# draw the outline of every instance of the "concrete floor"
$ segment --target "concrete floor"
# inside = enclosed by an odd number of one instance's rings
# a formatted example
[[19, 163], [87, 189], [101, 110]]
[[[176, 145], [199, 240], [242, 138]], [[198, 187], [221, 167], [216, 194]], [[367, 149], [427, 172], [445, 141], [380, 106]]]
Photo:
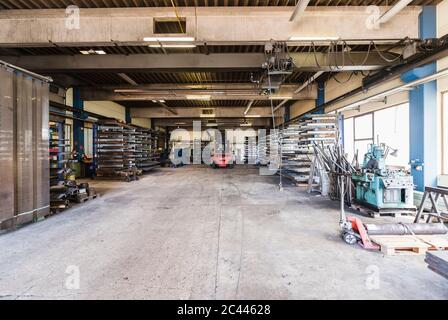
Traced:
[[[0, 299], [54, 298], [64, 299], [331, 299], [448, 299], [448, 281], [426, 268], [423, 256], [386, 256], [346, 244], [340, 239], [338, 231], [338, 204], [314, 195], [309, 195], [295, 187], [286, 187], [282, 193], [278, 191], [278, 177], [259, 176], [256, 168], [248, 170], [240, 167], [228, 170], [192, 167], [160, 169], [135, 182], [94, 182], [104, 195], [98, 199], [12, 232], [0, 235], [1, 258], [0, 263]], [[73, 273], [79, 267], [80, 289], [70, 287]]]

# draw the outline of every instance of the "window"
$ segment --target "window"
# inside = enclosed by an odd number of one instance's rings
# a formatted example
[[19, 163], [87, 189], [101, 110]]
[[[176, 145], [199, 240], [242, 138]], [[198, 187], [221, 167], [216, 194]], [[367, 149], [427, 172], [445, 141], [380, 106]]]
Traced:
[[89, 157], [93, 157], [93, 129], [91, 128], [84, 128], [84, 151], [86, 156]]
[[354, 118], [352, 117], [353, 118], [344, 119], [344, 150], [348, 157], [347, 158], [350, 162], [353, 160], [354, 154]]
[[442, 174], [448, 174], [448, 91], [442, 93], [442, 156], [441, 154], [442, 160]]
[[358, 159], [360, 163], [363, 161], [364, 154], [367, 152], [369, 144], [373, 143], [373, 115], [374, 114], [370, 113], [365, 115], [356, 117], [354, 119], [354, 153], [358, 152]]
[[381, 110], [374, 113], [375, 141], [379, 139], [380, 143], [384, 143], [393, 149], [397, 150], [396, 156], [389, 155], [386, 159], [386, 165], [403, 166], [407, 166], [409, 163], [409, 104], [404, 104], [398, 106]]
[[65, 124], [64, 127], [64, 139], [66, 139], [65, 143], [71, 147], [67, 148], [67, 151], [71, 152], [73, 148], [72, 141], [72, 128], [71, 124]]
[[364, 156], [368, 149], [369, 144], [376, 142], [384, 143], [393, 149], [397, 150], [396, 157], [389, 155], [386, 159], [386, 165], [405, 166], [409, 165], [409, 106], [408, 103], [384, 109], [356, 117], [348, 118], [344, 120], [344, 149], [348, 156], [348, 160], [351, 162], [356, 151], [358, 152], [358, 161], [362, 163]]

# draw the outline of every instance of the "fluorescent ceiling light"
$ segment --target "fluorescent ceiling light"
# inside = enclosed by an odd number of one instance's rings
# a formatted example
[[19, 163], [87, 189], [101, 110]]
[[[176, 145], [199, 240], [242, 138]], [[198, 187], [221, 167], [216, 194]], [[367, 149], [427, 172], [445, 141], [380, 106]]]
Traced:
[[292, 99], [292, 96], [270, 96], [269, 99], [272, 100], [288, 100]]
[[153, 48], [159, 48], [163, 47], [164, 48], [194, 48], [197, 46], [194, 44], [164, 44], [163, 46], [159, 44], [155, 45], [148, 45], [148, 47]]
[[245, 115], [246, 118], [259, 118], [262, 116], [258, 115]]
[[153, 103], [157, 103], [157, 100], [152, 100]]
[[206, 126], [209, 127], [215, 127], [219, 125], [216, 123], [207, 123]]
[[252, 123], [241, 123], [240, 126], [243, 127], [247, 127], [252, 126]]
[[209, 95], [186, 95], [186, 99], [189, 100], [211, 100], [211, 96]]
[[117, 93], [145, 93], [146, 91], [142, 89], [114, 89], [114, 92]]
[[163, 100], [159, 100], [160, 103], [165, 103], [167, 101]]
[[106, 55], [106, 52], [103, 50], [95, 50], [91, 49], [89, 50], [81, 50], [80, 53], [84, 55], [88, 55], [92, 54], [92, 55], [96, 54], [101, 55]]
[[203, 118], [214, 118], [215, 116], [215, 114], [201, 114], [200, 117]]
[[338, 40], [341, 38], [339, 37], [332, 36], [326, 37], [312, 37], [296, 36], [292, 36], [288, 39], [291, 41], [329, 41]]
[[183, 42], [181, 41], [190, 42], [195, 41], [195, 38], [193, 37], [145, 37], [143, 40], [146, 42]]

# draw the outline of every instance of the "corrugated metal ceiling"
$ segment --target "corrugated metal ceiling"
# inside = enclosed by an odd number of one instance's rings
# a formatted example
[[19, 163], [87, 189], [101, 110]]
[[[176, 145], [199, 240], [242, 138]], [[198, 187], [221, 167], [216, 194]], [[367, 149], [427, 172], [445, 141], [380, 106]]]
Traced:
[[[169, 100], [164, 103], [170, 107], [184, 107], [188, 108], [195, 107], [201, 107], [205, 108], [210, 107], [245, 107], [249, 104], [249, 100], [213, 100], [209, 101], [191, 100]], [[151, 101], [118, 101], [119, 104], [129, 107], [160, 107], [160, 105]], [[257, 100], [251, 105], [254, 107], [270, 107], [270, 100]], [[282, 101], [276, 100], [272, 101], [274, 107]]]
[[[65, 8], [72, 3], [82, 8], [99, 8], [134, 7], [172, 7], [171, 0], [69, 0], [0, 0], [0, 9], [38, 9]], [[297, 0], [174, 0], [175, 5], [179, 7], [208, 6], [294, 6]], [[310, 0], [309, 6], [347, 6], [368, 5], [391, 5], [398, 0]], [[413, 0], [410, 5], [434, 5], [440, 3], [442, 0]]]

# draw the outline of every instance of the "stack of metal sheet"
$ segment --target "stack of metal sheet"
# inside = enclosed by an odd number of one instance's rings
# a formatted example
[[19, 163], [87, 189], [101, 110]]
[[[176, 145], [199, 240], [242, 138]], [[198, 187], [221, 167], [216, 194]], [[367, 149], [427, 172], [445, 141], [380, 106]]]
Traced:
[[19, 72], [8, 66], [0, 65], [0, 199], [0, 228], [7, 228], [17, 224], [28, 222], [49, 214], [49, 163], [48, 158], [49, 136], [48, 132], [49, 116], [49, 86], [44, 78], [23, 72]]
[[446, 251], [428, 251], [426, 254], [425, 262], [429, 263], [428, 264], [428, 268], [448, 279], [448, 252]]

